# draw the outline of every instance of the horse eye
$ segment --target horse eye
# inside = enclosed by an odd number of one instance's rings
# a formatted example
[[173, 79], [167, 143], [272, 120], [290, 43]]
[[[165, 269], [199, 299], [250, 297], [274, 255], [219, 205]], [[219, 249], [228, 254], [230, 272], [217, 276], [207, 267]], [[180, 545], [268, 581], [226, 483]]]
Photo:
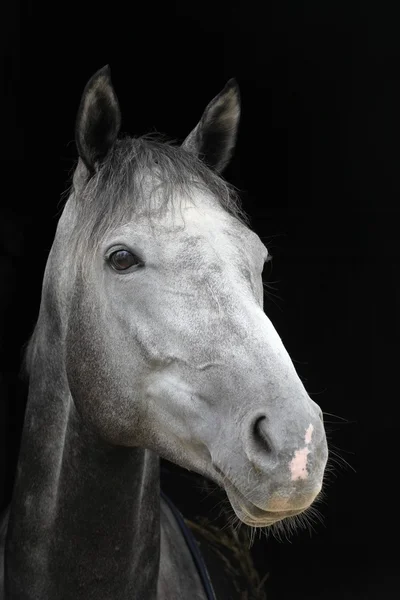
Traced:
[[126, 270], [133, 266], [142, 264], [139, 259], [127, 250], [118, 250], [110, 255], [109, 259], [113, 267], [117, 270], [121, 271]]

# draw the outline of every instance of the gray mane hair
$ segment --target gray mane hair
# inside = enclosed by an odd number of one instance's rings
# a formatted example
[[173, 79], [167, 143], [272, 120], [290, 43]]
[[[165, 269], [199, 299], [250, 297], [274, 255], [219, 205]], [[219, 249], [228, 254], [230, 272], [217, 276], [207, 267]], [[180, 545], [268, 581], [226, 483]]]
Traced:
[[[72, 240], [76, 258], [88, 260], [108, 232], [132, 220], [138, 211], [143, 211], [149, 218], [156, 217], [168, 207], [175, 208], [177, 192], [192, 197], [195, 189], [206, 191], [218, 200], [221, 206], [236, 219], [247, 225], [248, 219], [241, 207], [239, 198], [234, 188], [192, 153], [161, 139], [158, 135], [152, 134], [137, 138], [127, 137], [117, 140], [112, 149], [95, 174], [84, 184], [82, 189], [73, 189], [73, 201], [78, 217]], [[152, 202], [154, 192], [162, 188], [162, 203], [156, 208]]]

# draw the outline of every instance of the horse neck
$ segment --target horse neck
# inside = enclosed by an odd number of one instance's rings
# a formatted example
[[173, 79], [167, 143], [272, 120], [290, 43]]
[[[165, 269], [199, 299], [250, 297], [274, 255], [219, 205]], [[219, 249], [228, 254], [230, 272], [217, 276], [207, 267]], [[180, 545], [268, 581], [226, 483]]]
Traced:
[[6, 549], [6, 600], [31, 600], [41, 598], [79, 599], [84, 598], [131, 600], [135, 598], [155, 598], [159, 563], [159, 458], [145, 449], [114, 447], [106, 444], [85, 426], [76, 410], [69, 390], [60, 349], [53, 327], [51, 336], [40, 331], [32, 355], [29, 395], [16, 480], [12, 502]]

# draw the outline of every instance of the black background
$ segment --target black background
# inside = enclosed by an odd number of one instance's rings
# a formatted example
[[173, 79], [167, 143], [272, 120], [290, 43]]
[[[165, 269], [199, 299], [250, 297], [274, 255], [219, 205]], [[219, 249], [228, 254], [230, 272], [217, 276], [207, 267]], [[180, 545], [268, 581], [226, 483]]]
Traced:
[[398, 251], [400, 135], [400, 14], [394, 2], [358, 2], [282, 1], [259, 3], [186, 2], [147, 4], [139, 8], [130, 3], [85, 4], [86, 8], [69, 2], [37, 10], [28, 3], [4, 5], [0, 41], [2, 48], [0, 250], [0, 401], [1, 441], [0, 486], [3, 507], [10, 499], [26, 396], [26, 384], [17, 377], [23, 349], [37, 318], [43, 272], [61, 208], [60, 199], [75, 161], [74, 122], [82, 90], [89, 76], [109, 62], [123, 115], [123, 129], [135, 135], [157, 130], [181, 141], [196, 123], [206, 105], [232, 75], [238, 79], [242, 96], [242, 119], [236, 154], [224, 176], [239, 188], [253, 227], [267, 244], [274, 258], [270, 280], [277, 296], [266, 297], [265, 309], [279, 332], [309, 392], [327, 414], [330, 446], [353, 467], [336, 458], [336, 476], [329, 477], [325, 503], [319, 506], [325, 524], [316, 524], [314, 533], [300, 532], [288, 542], [257, 540], [254, 550], [259, 565], [270, 573], [267, 587], [269, 600], [292, 598], [337, 598], [388, 599], [397, 596], [396, 541], [397, 520], [398, 424], [397, 419], [398, 323], [395, 308], [399, 298]]

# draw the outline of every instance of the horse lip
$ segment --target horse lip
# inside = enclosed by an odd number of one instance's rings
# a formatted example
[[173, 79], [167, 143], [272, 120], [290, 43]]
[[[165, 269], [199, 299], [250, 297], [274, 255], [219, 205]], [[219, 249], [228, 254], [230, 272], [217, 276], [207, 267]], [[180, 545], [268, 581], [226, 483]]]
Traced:
[[304, 509], [280, 511], [268, 511], [260, 508], [250, 501], [234, 487], [231, 490], [227, 489], [228, 496], [233, 508], [238, 507], [239, 511], [245, 515], [246, 519], [250, 525], [266, 526], [271, 525], [276, 522], [302, 513]]
[[276, 522], [285, 518], [297, 515], [303, 512], [305, 508], [280, 511], [270, 511], [260, 508], [243, 495], [233, 483], [224, 476], [221, 470], [217, 467], [216, 470], [219, 474], [223, 475], [223, 482], [221, 482], [226, 491], [233, 508], [238, 507], [240, 513], [244, 513], [249, 524], [263, 526], [271, 525]]

